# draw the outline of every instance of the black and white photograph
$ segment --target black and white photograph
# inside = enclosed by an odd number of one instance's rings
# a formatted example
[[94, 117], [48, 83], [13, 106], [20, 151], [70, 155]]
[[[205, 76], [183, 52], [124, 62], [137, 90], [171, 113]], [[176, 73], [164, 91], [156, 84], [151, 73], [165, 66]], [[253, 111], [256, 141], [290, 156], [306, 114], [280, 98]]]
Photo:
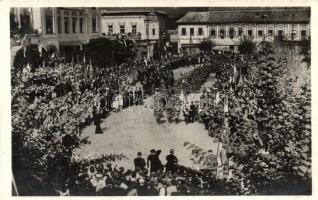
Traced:
[[197, 7], [110, 7], [106, 3], [104, 7], [10, 7], [7, 16], [10, 27], [10, 51], [11, 117], [11, 137], [12, 196], [201, 196], [312, 195], [312, 173], [311, 28], [311, 6], [273, 6], [221, 7], [217, 6]]

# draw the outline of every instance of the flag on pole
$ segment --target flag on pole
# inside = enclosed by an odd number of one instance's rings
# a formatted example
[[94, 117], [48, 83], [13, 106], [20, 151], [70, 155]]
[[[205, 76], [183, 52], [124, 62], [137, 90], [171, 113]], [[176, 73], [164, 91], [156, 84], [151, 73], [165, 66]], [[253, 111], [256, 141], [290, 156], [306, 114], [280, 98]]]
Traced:
[[225, 96], [224, 105], [224, 113], [227, 113], [229, 111], [228, 104], [228, 98], [229, 97]]
[[220, 94], [217, 90], [215, 102], [216, 106], [219, 102], [220, 100]]
[[231, 85], [229, 90], [232, 94], [233, 90]]
[[24, 58], [26, 58], [26, 47], [24, 45], [23, 50]]
[[90, 75], [90, 79], [94, 78], [93, 77], [93, 68], [92, 63], [90, 58], [90, 67], [89, 65], [90, 69], [89, 70], [90, 74], [88, 75]]
[[148, 59], [144, 58], [144, 62], [147, 67], [147, 60]]
[[42, 57], [42, 53], [43, 53], [42, 49], [42, 45], [41, 43], [38, 47], [38, 52], [39, 50], [40, 57]]
[[85, 52], [84, 52], [83, 56], [83, 60], [84, 64], [86, 63]]
[[240, 75], [238, 86], [239, 85], [243, 83], [242, 75]]
[[31, 67], [29, 62], [28, 61], [27, 68], [28, 72], [32, 71], [31, 70]]

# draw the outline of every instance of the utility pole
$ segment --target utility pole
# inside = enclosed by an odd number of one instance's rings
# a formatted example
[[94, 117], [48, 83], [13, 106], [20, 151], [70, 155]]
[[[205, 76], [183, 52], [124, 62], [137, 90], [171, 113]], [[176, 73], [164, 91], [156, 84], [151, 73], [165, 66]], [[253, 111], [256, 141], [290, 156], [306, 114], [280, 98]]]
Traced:
[[291, 60], [293, 58], [294, 46], [294, 33], [295, 35], [294, 31], [295, 27], [294, 18], [295, 16], [293, 8], [291, 14], [292, 12], [292, 27], [291, 42], [291, 47], [292, 45], [291, 54]]

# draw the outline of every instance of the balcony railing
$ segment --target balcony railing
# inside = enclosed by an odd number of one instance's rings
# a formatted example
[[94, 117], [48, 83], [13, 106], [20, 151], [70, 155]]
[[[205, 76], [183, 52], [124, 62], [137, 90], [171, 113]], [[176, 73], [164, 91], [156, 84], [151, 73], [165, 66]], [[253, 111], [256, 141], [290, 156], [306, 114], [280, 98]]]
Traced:
[[141, 34], [103, 34], [103, 38], [104, 37], [108, 39], [114, 40], [115, 39], [128, 39], [141, 40]]

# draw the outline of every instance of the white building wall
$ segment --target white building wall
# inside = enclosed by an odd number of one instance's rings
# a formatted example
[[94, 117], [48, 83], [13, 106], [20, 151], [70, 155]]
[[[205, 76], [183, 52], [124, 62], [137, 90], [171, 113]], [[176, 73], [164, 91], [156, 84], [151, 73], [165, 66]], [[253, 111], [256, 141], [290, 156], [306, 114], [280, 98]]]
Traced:
[[[252, 37], [255, 42], [261, 42], [264, 38], [272, 40], [274, 39], [274, 36], [278, 36], [280, 30], [283, 31], [283, 34], [288, 36], [288, 38], [291, 38], [292, 28], [293, 24], [249, 24], [238, 23], [234, 24], [221, 24], [199, 25], [194, 24], [192, 25], [188, 25], [178, 24], [178, 49], [185, 44], [196, 44], [205, 37], [209, 37], [211, 39], [219, 46], [237, 45], [239, 42], [241, 37], [238, 36], [238, 29], [241, 28], [243, 29], [243, 36], [248, 36], [248, 30], [252, 30]], [[301, 31], [306, 29], [306, 36], [310, 36], [310, 24], [294, 24], [294, 30], [296, 34], [294, 40], [301, 40]], [[197, 28], [202, 27], [204, 31], [204, 36], [197, 36]], [[232, 40], [231, 38], [230, 40], [229, 33], [230, 28], [234, 28], [235, 36]], [[224, 28], [225, 34], [224, 40], [220, 38], [220, 30]], [[216, 32], [216, 37], [210, 37], [210, 32], [213, 28]], [[191, 38], [191, 43], [190, 40], [190, 28], [194, 28], [194, 34]], [[263, 30], [263, 36], [258, 36], [258, 30]], [[271, 37], [268, 36], [268, 31], [273, 30], [273, 36]], [[182, 28], [186, 28], [186, 35], [182, 35]]]
[[145, 16], [139, 15], [134, 16], [128, 15], [130, 16], [102, 16], [101, 21], [101, 25], [102, 33], [108, 34], [108, 26], [111, 25], [113, 26], [113, 34], [119, 34], [120, 32], [120, 26], [121, 24], [125, 25], [125, 32], [126, 34], [130, 32], [132, 32], [132, 25], [136, 25], [137, 33], [138, 35], [138, 31], [141, 35], [141, 38], [142, 40], [147, 39], [146, 36]]
[[[182, 25], [178, 26], [178, 33], [179, 41], [182, 43], [190, 40], [190, 29], [193, 28], [194, 30], [194, 35], [191, 36], [191, 39], [193, 43], [197, 43], [203, 39], [209, 36], [208, 26], [206, 25]], [[203, 34], [201, 35], [198, 34], [199, 27], [200, 28], [202, 28], [203, 32]], [[182, 29], [185, 28], [186, 30], [186, 34], [184, 35], [182, 35]]]
[[[154, 40], [158, 40], [160, 39], [159, 30], [160, 30], [159, 27], [159, 21], [153, 21], [149, 22], [148, 28], [149, 38], [146, 39]], [[155, 34], [153, 34], [153, 29], [155, 30]]]
[[[38, 29], [42, 30], [41, 42], [45, 43], [49, 45], [55, 45], [58, 49], [60, 45], [68, 44], [66, 45], [76, 45], [88, 43], [90, 39], [97, 38], [101, 36], [101, 17], [99, 9], [85, 8], [75, 8], [65, 9], [49, 8], [53, 10], [53, 33], [51, 34], [46, 33], [45, 14], [45, 8], [35, 8], [32, 10], [33, 18], [33, 24], [34, 28], [40, 27]], [[96, 16], [96, 30], [97, 31], [93, 32], [92, 24], [93, 16]], [[79, 22], [80, 18], [83, 18], [83, 33], [80, 32], [80, 26]], [[72, 21], [74, 17], [76, 20], [75, 33], [73, 32]], [[68, 20], [68, 33], [65, 32], [65, 28], [64, 24], [65, 20]], [[60, 24], [60, 34], [58, 28], [58, 16], [61, 19]], [[82, 15], [79, 15], [81, 11]]]
[[40, 32], [42, 32], [43, 28], [42, 25], [41, 12], [41, 8], [35, 7], [30, 8], [32, 9], [32, 13], [31, 18], [32, 18], [33, 28], [39, 31]]

